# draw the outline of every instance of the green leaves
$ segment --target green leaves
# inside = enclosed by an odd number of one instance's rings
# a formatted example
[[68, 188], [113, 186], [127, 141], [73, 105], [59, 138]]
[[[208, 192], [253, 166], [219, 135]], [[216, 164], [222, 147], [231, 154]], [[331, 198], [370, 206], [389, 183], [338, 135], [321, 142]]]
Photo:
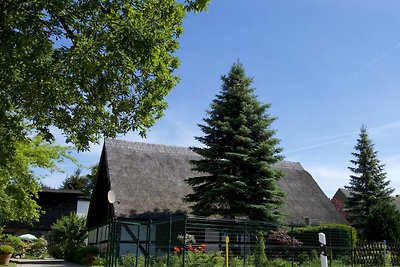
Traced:
[[52, 241], [52, 245], [56, 247], [59, 251], [58, 252], [63, 258], [70, 261], [78, 249], [84, 246], [84, 242], [88, 234], [86, 226], [86, 217], [80, 217], [73, 213], [68, 216], [64, 216], [51, 226], [50, 237]]
[[44, 168], [51, 171], [60, 170], [56, 163], [68, 159], [75, 161], [69, 153], [70, 148], [62, 146], [53, 145], [44, 141], [42, 136], [38, 135], [15, 143], [15, 152], [12, 159], [2, 166], [0, 166], [0, 214], [3, 220], [8, 221], [17, 221], [31, 223], [38, 220], [40, 216], [40, 208], [36, 203], [35, 199], [38, 197], [38, 193], [40, 189], [39, 178], [32, 173], [32, 168]]
[[[165, 98], [180, 79], [173, 73], [179, 66], [179, 60], [175, 55], [179, 45], [178, 40], [183, 31], [182, 21], [187, 11], [197, 11], [205, 10], [210, 0], [188, 0], [184, 2], [173, 0], [126, 0], [94, 1], [54, 0], [5, 0], [0, 3], [0, 87], [0, 212], [9, 220], [37, 220], [39, 216], [38, 207], [33, 199], [39, 190], [38, 180], [29, 169], [33, 167], [56, 169], [55, 159], [68, 158], [67, 149], [47, 143], [53, 141], [52, 125], [61, 130], [66, 137], [66, 141], [72, 143], [80, 150], [88, 149], [90, 142], [98, 142], [102, 136], [111, 137], [133, 130], [144, 136], [146, 132], [163, 113], [167, 106]], [[32, 138], [32, 133], [40, 135]]]
[[[142, 135], [162, 116], [167, 105], [164, 99], [179, 80], [173, 73], [179, 65], [179, 59], [174, 55], [179, 47], [178, 39], [183, 32], [182, 21], [188, 10], [199, 11], [206, 9], [209, 0], [185, 1], [185, 5], [174, 0], [72, 1], [46, 0], [4, 1], [0, 16], [0, 38], [3, 40], [0, 45], [0, 92], [3, 115], [0, 119], [0, 125], [5, 125], [5, 121], [12, 120], [27, 124], [45, 136], [47, 141], [53, 139], [49, 126], [55, 126], [62, 130], [67, 137], [67, 141], [76, 145], [78, 149], [87, 149], [90, 142], [97, 142], [101, 136], [112, 137], [135, 129]], [[5, 129], [8, 134], [15, 137], [21, 132], [16, 126]]]

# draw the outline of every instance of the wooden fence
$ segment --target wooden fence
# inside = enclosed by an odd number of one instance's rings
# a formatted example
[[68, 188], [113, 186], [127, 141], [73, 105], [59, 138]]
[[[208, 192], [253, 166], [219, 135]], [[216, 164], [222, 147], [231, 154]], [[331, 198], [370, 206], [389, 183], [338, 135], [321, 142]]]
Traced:
[[383, 242], [376, 242], [374, 243], [365, 243], [358, 246], [354, 248], [353, 253], [353, 263], [357, 265], [366, 266], [380, 266], [387, 265], [396, 266], [400, 265], [400, 244], [386, 244]]

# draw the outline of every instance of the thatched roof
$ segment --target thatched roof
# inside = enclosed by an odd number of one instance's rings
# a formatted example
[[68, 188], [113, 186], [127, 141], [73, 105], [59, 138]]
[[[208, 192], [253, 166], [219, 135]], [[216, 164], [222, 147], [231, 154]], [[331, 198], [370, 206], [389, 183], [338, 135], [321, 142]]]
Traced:
[[[93, 227], [106, 221], [106, 218], [113, 215], [117, 217], [143, 219], [158, 218], [170, 214], [185, 213], [189, 212], [188, 205], [182, 201], [182, 197], [192, 190], [183, 180], [196, 174], [191, 169], [190, 160], [200, 157], [188, 148], [106, 139], [100, 162], [99, 175], [90, 206], [88, 218], [88, 226]], [[296, 224], [304, 222], [304, 217], [309, 217], [313, 223], [345, 223], [329, 200], [309, 173], [303, 169], [300, 163], [282, 161], [275, 166], [284, 171], [287, 176], [278, 183], [286, 194], [287, 204], [284, 210], [287, 214], [286, 222]], [[107, 213], [107, 193], [110, 189], [114, 191], [117, 199]]]

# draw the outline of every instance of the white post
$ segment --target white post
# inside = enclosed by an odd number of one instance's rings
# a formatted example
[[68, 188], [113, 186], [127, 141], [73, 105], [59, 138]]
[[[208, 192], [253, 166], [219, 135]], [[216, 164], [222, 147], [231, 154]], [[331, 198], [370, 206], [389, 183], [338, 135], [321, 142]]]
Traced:
[[326, 252], [326, 238], [324, 233], [319, 233], [320, 252], [321, 263], [321, 267], [328, 267], [328, 264]]

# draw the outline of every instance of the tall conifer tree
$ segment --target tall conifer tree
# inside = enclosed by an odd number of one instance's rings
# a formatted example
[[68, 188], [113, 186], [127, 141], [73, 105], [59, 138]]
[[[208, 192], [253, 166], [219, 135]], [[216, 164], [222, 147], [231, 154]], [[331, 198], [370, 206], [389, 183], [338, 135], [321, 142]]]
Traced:
[[276, 119], [268, 114], [269, 104], [261, 104], [257, 99], [251, 87], [252, 79], [246, 76], [242, 64], [235, 62], [227, 76], [220, 77], [223, 83], [221, 91], [212, 102], [211, 110], [207, 111], [208, 117], [204, 119], [205, 125], [199, 125], [205, 136], [196, 137], [205, 147], [195, 147], [191, 149], [203, 158], [192, 162], [195, 170], [203, 175], [187, 179], [188, 184], [193, 187], [193, 193], [186, 196], [185, 200], [192, 203], [193, 214], [203, 216], [218, 215], [229, 218], [242, 217], [261, 220], [279, 221], [282, 215], [278, 208], [283, 205], [284, 195], [277, 185], [277, 181], [283, 177], [283, 173], [271, 166], [284, 158], [279, 154], [282, 149], [278, 146], [279, 140], [274, 137], [275, 131], [270, 128], [272, 123]]
[[367, 216], [368, 216], [371, 209], [374, 206], [380, 201], [390, 201], [390, 195], [393, 191], [393, 189], [389, 188], [389, 181], [386, 180], [386, 174], [384, 171], [384, 164], [381, 164], [378, 158], [377, 151], [374, 150], [374, 145], [368, 135], [367, 128], [363, 124], [355, 149], [355, 151], [351, 154], [356, 158], [350, 161], [354, 165], [349, 168], [353, 174], [350, 177], [350, 185], [345, 187], [350, 191], [351, 196], [347, 201], [346, 206], [350, 215], [351, 223], [363, 234]]

